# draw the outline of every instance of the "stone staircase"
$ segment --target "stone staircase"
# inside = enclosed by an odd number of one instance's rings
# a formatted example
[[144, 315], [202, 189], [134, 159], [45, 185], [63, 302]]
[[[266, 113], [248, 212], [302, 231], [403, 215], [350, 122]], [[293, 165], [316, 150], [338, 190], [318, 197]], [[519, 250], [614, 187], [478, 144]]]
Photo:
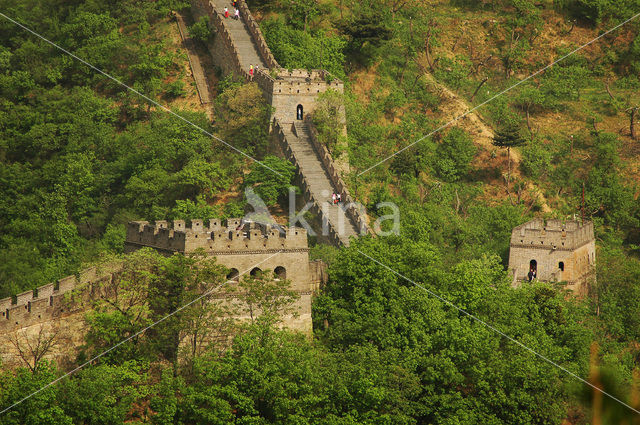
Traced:
[[[299, 172], [308, 185], [306, 196], [313, 199], [305, 199], [316, 203], [323, 221], [323, 227], [329, 226], [329, 239], [336, 243], [348, 245], [350, 236], [358, 237], [358, 226], [343, 209], [341, 205], [333, 205], [331, 200], [332, 193], [340, 193], [333, 183], [318, 152], [316, 152], [310, 138], [310, 130], [307, 123], [300, 121], [294, 123], [288, 122], [278, 122], [284, 136], [284, 142], [289, 148], [294, 158], [291, 158], [298, 168]], [[233, 4], [228, 0], [218, 0], [210, 2], [214, 11], [221, 19], [238, 52], [238, 59], [243, 70], [249, 71], [250, 65], [257, 66], [264, 70], [268, 68], [260, 53], [258, 48], [253, 39], [249, 28], [241, 15], [238, 20], [233, 19]], [[230, 18], [224, 18], [224, 7], [228, 7]]]
[[[216, 0], [214, 6], [214, 10], [220, 15], [229, 31], [238, 50], [240, 62], [243, 68], [248, 72], [250, 65], [257, 66], [263, 69], [268, 68], [262, 59], [257, 48], [252, 39], [248, 29], [243, 21], [241, 16], [238, 20], [233, 18], [234, 10], [232, 2], [224, 0]], [[228, 7], [230, 18], [224, 18], [224, 7]]]
[[311, 195], [326, 213], [322, 220], [328, 220], [328, 225], [335, 230], [342, 244], [348, 245], [350, 236], [358, 237], [358, 229], [345, 213], [341, 205], [333, 205], [331, 195], [336, 191], [317, 153], [311, 144], [308, 125], [301, 121], [294, 122], [292, 126], [284, 126], [283, 130], [287, 141], [299, 166], [299, 172], [306, 178]]

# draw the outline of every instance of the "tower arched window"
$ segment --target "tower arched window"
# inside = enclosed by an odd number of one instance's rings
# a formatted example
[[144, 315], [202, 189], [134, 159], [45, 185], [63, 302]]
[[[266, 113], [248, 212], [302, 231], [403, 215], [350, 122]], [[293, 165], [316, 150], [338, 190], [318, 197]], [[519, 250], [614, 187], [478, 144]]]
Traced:
[[284, 267], [280, 266], [279, 266], [274, 269], [274, 274], [276, 279], [278, 280], [282, 280], [286, 279], [286, 270]]
[[239, 273], [238, 269], [232, 267], [227, 275], [227, 280], [230, 281], [238, 281], [239, 279]]

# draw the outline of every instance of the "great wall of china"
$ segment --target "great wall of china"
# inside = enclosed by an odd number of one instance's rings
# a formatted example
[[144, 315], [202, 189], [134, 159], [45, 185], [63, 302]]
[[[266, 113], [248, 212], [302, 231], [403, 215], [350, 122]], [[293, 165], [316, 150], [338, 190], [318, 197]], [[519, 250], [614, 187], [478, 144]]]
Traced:
[[[217, 33], [208, 48], [217, 64], [223, 71], [257, 83], [274, 109], [272, 131], [275, 141], [286, 158], [295, 165], [305, 199], [312, 204], [311, 211], [322, 220], [327, 229], [329, 241], [337, 245], [349, 244], [349, 238], [367, 232], [366, 216], [358, 209], [342, 177], [346, 165], [335, 162], [326, 147], [319, 141], [309, 113], [314, 111], [317, 95], [330, 89], [342, 92], [343, 84], [324, 71], [284, 70], [278, 66], [244, 0], [239, 1], [241, 20], [221, 18], [221, 7], [208, 0], [192, 0], [193, 17], [207, 16]], [[141, 221], [129, 223], [125, 245], [126, 253], [148, 246], [168, 256], [176, 252], [187, 254], [200, 248], [230, 270], [227, 278], [232, 284], [243, 271], [251, 274], [260, 269], [273, 271], [276, 279], [288, 279], [299, 297], [295, 307], [297, 314], [283, 317], [285, 326], [307, 333], [311, 332], [311, 297], [327, 279], [326, 264], [309, 260], [306, 230], [299, 228], [286, 228], [246, 222], [239, 219], [230, 219], [224, 224], [219, 220], [210, 220], [205, 227], [203, 220], [192, 219], [189, 226], [183, 220], [147, 222]], [[84, 343], [86, 302], [96, 298], [101, 285], [114, 279], [119, 271], [116, 266], [103, 271], [93, 267], [82, 271], [78, 276], [69, 276], [52, 283], [0, 300], [0, 333], [3, 339], [0, 349], [0, 363], [11, 368], [22, 363], [15, 344], [31, 344], [44, 333], [58, 336], [58, 343], [47, 356], [62, 365], [72, 364], [76, 350]], [[568, 288], [580, 294], [586, 293], [589, 283], [595, 279], [595, 243], [593, 222], [585, 222], [535, 219], [513, 229], [510, 246], [509, 266], [515, 286], [525, 279], [531, 267], [536, 267], [537, 279], [545, 281], [566, 282]], [[344, 207], [332, 205], [328, 202], [331, 192], [342, 194]], [[248, 71], [250, 64], [261, 66], [252, 78]], [[300, 106], [307, 113], [302, 120], [297, 114]]]
[[[273, 271], [277, 279], [287, 279], [298, 296], [293, 308], [295, 313], [282, 317], [283, 325], [305, 333], [311, 333], [311, 297], [321, 284], [327, 280], [326, 265], [320, 261], [309, 261], [306, 230], [298, 228], [274, 228], [254, 223], [242, 224], [241, 219], [228, 219], [225, 225], [219, 220], [211, 220], [206, 227], [202, 220], [191, 220], [190, 226], [180, 219], [172, 222], [158, 221], [153, 225], [143, 221], [129, 223], [124, 251], [131, 252], [143, 247], [150, 247], [168, 256], [176, 252], [188, 254], [198, 249], [204, 249], [207, 254], [216, 257], [217, 262], [230, 270], [227, 278], [231, 284], [239, 279], [241, 273], [253, 274], [257, 271]], [[84, 318], [88, 305], [97, 297], [104, 283], [112, 280], [121, 269], [114, 263], [107, 271], [93, 267], [82, 271], [78, 276], [73, 275], [20, 294], [0, 300], [0, 333], [4, 342], [0, 345], [0, 363], [11, 368], [22, 363], [15, 344], [21, 344], [25, 347], [36, 344], [43, 330], [48, 335], [56, 334], [57, 343], [46, 356], [60, 364], [72, 364], [77, 348], [82, 345], [87, 328]], [[237, 319], [248, 319], [242, 313]]]
[[[319, 217], [328, 229], [330, 243], [348, 245], [350, 237], [367, 232], [366, 217], [355, 204], [341, 176], [348, 171], [347, 161], [335, 161], [324, 146], [319, 142], [312, 121], [308, 118], [315, 108], [318, 95], [331, 89], [343, 93], [344, 84], [324, 70], [285, 70], [277, 63], [244, 0], [238, 2], [241, 19], [223, 18], [223, 9], [227, 3], [204, 0], [192, 0], [192, 12], [195, 20], [206, 17], [216, 33], [208, 48], [216, 64], [227, 74], [232, 73], [246, 81], [254, 81], [263, 91], [266, 101], [274, 108], [272, 129], [280, 148], [296, 168], [306, 201], [313, 204], [311, 211]], [[344, 206], [332, 205], [329, 201], [332, 193], [341, 193]], [[252, 77], [249, 73], [250, 64], [259, 67]], [[303, 111], [304, 119], [299, 119], [298, 110]]]
[[[347, 166], [333, 160], [326, 147], [319, 142], [309, 114], [315, 107], [317, 96], [330, 89], [343, 92], [343, 83], [324, 71], [284, 70], [276, 62], [257, 24], [243, 0], [239, 2], [240, 20], [226, 19], [221, 16], [223, 5], [204, 0], [194, 0], [191, 7], [195, 19], [207, 16], [216, 34], [207, 47], [215, 62], [223, 71], [245, 80], [256, 82], [274, 109], [272, 125], [274, 139], [283, 153], [295, 166], [306, 201], [312, 204], [311, 211], [323, 221], [329, 241], [337, 245], [349, 243], [349, 238], [367, 230], [365, 217], [355, 205], [341, 175]], [[218, 220], [211, 220], [206, 227], [202, 220], [193, 219], [190, 226], [180, 219], [170, 224], [166, 221], [129, 223], [125, 251], [130, 252], [143, 247], [150, 247], [167, 255], [178, 252], [187, 254], [201, 248], [230, 270], [228, 279], [237, 280], [239, 274], [261, 261], [260, 269], [274, 271], [276, 278], [286, 278], [292, 282], [292, 289], [300, 296], [295, 306], [296, 314], [284, 317], [283, 322], [288, 327], [309, 333], [311, 329], [311, 296], [326, 279], [326, 267], [323, 262], [309, 261], [306, 231], [300, 228], [278, 229], [253, 223], [244, 223], [239, 219], [229, 219], [225, 226]], [[57, 335], [59, 340], [47, 356], [61, 364], [70, 363], [86, 332], [85, 314], [87, 301], [93, 299], [102, 284], [115, 278], [119, 272], [116, 266], [107, 272], [93, 267], [82, 271], [78, 276], [69, 276], [52, 283], [0, 300], [0, 334], [5, 342], [0, 346], [0, 356], [3, 365], [16, 366], [21, 363], [16, 344], [32, 345], [42, 334]], [[344, 207], [333, 205], [328, 201], [332, 192], [341, 194]], [[255, 75], [249, 75], [249, 65], [258, 66]], [[303, 110], [306, 119], [299, 119]]]

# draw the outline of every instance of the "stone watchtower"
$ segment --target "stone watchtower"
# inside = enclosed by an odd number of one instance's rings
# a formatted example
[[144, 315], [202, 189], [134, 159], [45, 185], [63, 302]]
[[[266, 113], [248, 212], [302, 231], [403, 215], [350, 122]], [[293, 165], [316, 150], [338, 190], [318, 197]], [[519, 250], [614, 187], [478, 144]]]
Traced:
[[588, 281], [595, 279], [595, 241], [593, 224], [590, 220], [581, 222], [574, 220], [563, 222], [559, 220], [549, 220], [535, 219], [513, 229], [510, 242], [509, 265], [509, 270], [513, 273], [514, 285], [519, 281], [528, 280], [528, 274], [531, 269], [535, 271], [537, 280], [552, 282], [567, 282], [567, 287], [581, 294], [586, 293]]
[[284, 323], [290, 328], [307, 332], [311, 331], [311, 295], [326, 278], [326, 265], [320, 261], [309, 261], [307, 235], [304, 229], [279, 227], [250, 222], [244, 222], [238, 218], [227, 220], [226, 225], [217, 219], [209, 220], [209, 227], [203, 226], [203, 220], [191, 219], [191, 226], [186, 226], [185, 220], [174, 220], [171, 227], [167, 221], [156, 221], [154, 225], [144, 221], [130, 222], [127, 229], [125, 252], [131, 252], [143, 247], [151, 247], [164, 254], [181, 253], [190, 253], [203, 248], [207, 255], [216, 257], [217, 262], [230, 270], [227, 278], [231, 281], [237, 281], [240, 274], [246, 273], [252, 275], [263, 270], [274, 271], [276, 279], [287, 279], [291, 281], [291, 289], [297, 292], [300, 297], [297, 303], [298, 316], [284, 318]]

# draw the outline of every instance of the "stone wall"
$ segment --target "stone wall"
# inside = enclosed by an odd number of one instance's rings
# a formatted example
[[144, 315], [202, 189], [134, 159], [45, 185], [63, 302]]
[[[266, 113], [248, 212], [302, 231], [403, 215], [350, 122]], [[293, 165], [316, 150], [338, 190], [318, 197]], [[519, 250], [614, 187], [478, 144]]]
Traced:
[[273, 133], [285, 156], [296, 168], [296, 172], [298, 176], [299, 184], [302, 190], [305, 199], [312, 204], [309, 211], [319, 217], [321, 221], [326, 221], [328, 224], [328, 233], [326, 237], [330, 243], [338, 246], [342, 244], [339, 229], [335, 229], [321, 206], [321, 200], [315, 199], [311, 190], [303, 169], [298, 158], [294, 154], [287, 140], [281, 125], [277, 120], [273, 120]]
[[318, 137], [318, 133], [313, 123], [310, 114], [304, 119], [310, 130], [310, 139], [313, 146], [320, 158], [333, 186], [337, 193], [341, 194], [341, 198], [348, 207], [346, 211], [348, 217], [354, 222], [361, 233], [371, 232], [367, 224], [366, 215], [359, 209], [355, 205], [355, 200], [351, 195], [346, 184], [342, 178], [339, 166], [335, 163], [333, 158], [325, 145], [319, 142]]
[[[288, 314], [282, 317], [283, 325], [308, 334], [312, 333], [311, 305], [313, 293], [327, 280], [326, 265], [320, 261], [309, 261], [306, 231], [298, 228], [289, 229], [251, 223], [241, 223], [241, 219], [230, 219], [223, 225], [220, 220], [212, 219], [205, 228], [203, 220], [193, 219], [189, 226], [184, 220], [166, 221], [156, 221], [153, 225], [143, 221], [129, 223], [125, 245], [127, 253], [146, 246], [167, 254], [177, 252], [188, 253], [202, 247], [207, 254], [216, 257], [217, 262], [231, 270], [230, 281], [236, 280], [238, 275], [250, 274], [258, 270], [276, 272], [278, 278], [291, 280], [291, 288], [300, 296], [293, 307], [295, 314]], [[99, 270], [94, 267], [82, 271], [78, 276], [69, 276], [57, 281], [0, 301], [0, 334], [5, 342], [0, 345], [0, 358], [3, 364], [12, 367], [20, 365], [22, 361], [14, 344], [32, 345], [42, 332], [48, 335], [56, 334], [58, 342], [46, 357], [61, 364], [71, 364], [87, 331], [84, 316], [91, 300], [101, 295], [99, 288], [121, 270], [121, 266], [115, 264], [107, 270]], [[235, 318], [241, 320], [249, 318], [246, 313], [241, 313]], [[235, 299], [233, 293], [224, 297], [230, 300]]]
[[215, 32], [213, 40], [207, 44], [207, 48], [218, 66], [222, 69], [225, 74], [233, 73], [234, 75], [239, 76], [245, 80], [250, 80], [250, 76], [247, 70], [243, 68], [240, 62], [238, 49], [234, 42], [232, 37], [224, 22], [224, 18], [217, 13], [209, 0], [192, 0], [192, 5], [191, 9], [195, 20], [197, 21], [202, 17], [207, 17]]
[[270, 68], [280, 68], [280, 67], [269, 48], [257, 22], [255, 20], [244, 0], [239, 0], [238, 6], [241, 17], [246, 24], [251, 37], [257, 48], [261, 57], [269, 69]]
[[[273, 107], [272, 122], [279, 126], [292, 124], [297, 121], [299, 105], [303, 110], [303, 115], [307, 116], [315, 110], [318, 95], [331, 89], [343, 93], [344, 83], [324, 70], [286, 70], [280, 67], [271, 52], [256, 22], [246, 4], [243, 0], [239, 1], [239, 8], [241, 16], [257, 51], [270, 69], [258, 69], [252, 79], [240, 64], [239, 53], [230, 34], [226, 28], [225, 20], [216, 12], [210, 0], [193, 0], [192, 9], [196, 18], [208, 15], [217, 32], [214, 42], [209, 47], [214, 59], [225, 72], [233, 72], [247, 80], [253, 80], [260, 87], [267, 102]], [[346, 156], [340, 161], [332, 161], [329, 152], [325, 150], [322, 156], [323, 167], [330, 166], [327, 170], [336, 191], [342, 193], [344, 201], [351, 202], [352, 198], [340, 176], [348, 171], [348, 160]], [[296, 166], [301, 177], [306, 200], [314, 203], [314, 212], [319, 216], [323, 216], [319, 204], [310, 194], [306, 180], [297, 160], [293, 156], [284, 135], [272, 126], [275, 130], [276, 138], [285, 154]], [[350, 206], [347, 216], [362, 229], [366, 228], [365, 215]], [[159, 249], [179, 249], [185, 242], [163, 233], [157, 238], [173, 245], [167, 247], [153, 246]], [[340, 244], [336, 229], [330, 228], [329, 241]], [[343, 132], [346, 136], [346, 121], [342, 118]], [[150, 246], [154, 241], [150, 239], [143, 244]]]
[[[79, 286], [91, 288], [93, 284], [110, 278], [117, 269], [106, 272], [97, 273], [96, 268], [93, 267], [82, 271], [78, 277], [74, 275], [63, 278], [54, 283], [50, 283], [18, 295], [0, 300], [0, 334], [5, 334], [14, 330], [31, 326], [75, 313], [79, 306], [76, 300], [72, 299], [69, 295]], [[90, 289], [84, 296], [89, 298], [92, 292]]]
[[70, 276], [15, 296], [0, 300], [0, 308], [2, 312], [0, 319], [0, 332], [3, 342], [0, 346], [0, 359], [3, 365], [10, 367], [25, 365], [19, 355], [18, 346], [26, 351], [37, 345], [39, 340], [55, 335], [55, 342], [45, 358], [52, 360], [63, 366], [73, 361], [78, 349], [83, 342], [86, 331], [84, 304], [94, 296], [96, 286], [106, 280], [110, 280], [120, 269], [115, 265], [108, 270], [98, 270], [94, 267], [81, 271], [78, 277]]

